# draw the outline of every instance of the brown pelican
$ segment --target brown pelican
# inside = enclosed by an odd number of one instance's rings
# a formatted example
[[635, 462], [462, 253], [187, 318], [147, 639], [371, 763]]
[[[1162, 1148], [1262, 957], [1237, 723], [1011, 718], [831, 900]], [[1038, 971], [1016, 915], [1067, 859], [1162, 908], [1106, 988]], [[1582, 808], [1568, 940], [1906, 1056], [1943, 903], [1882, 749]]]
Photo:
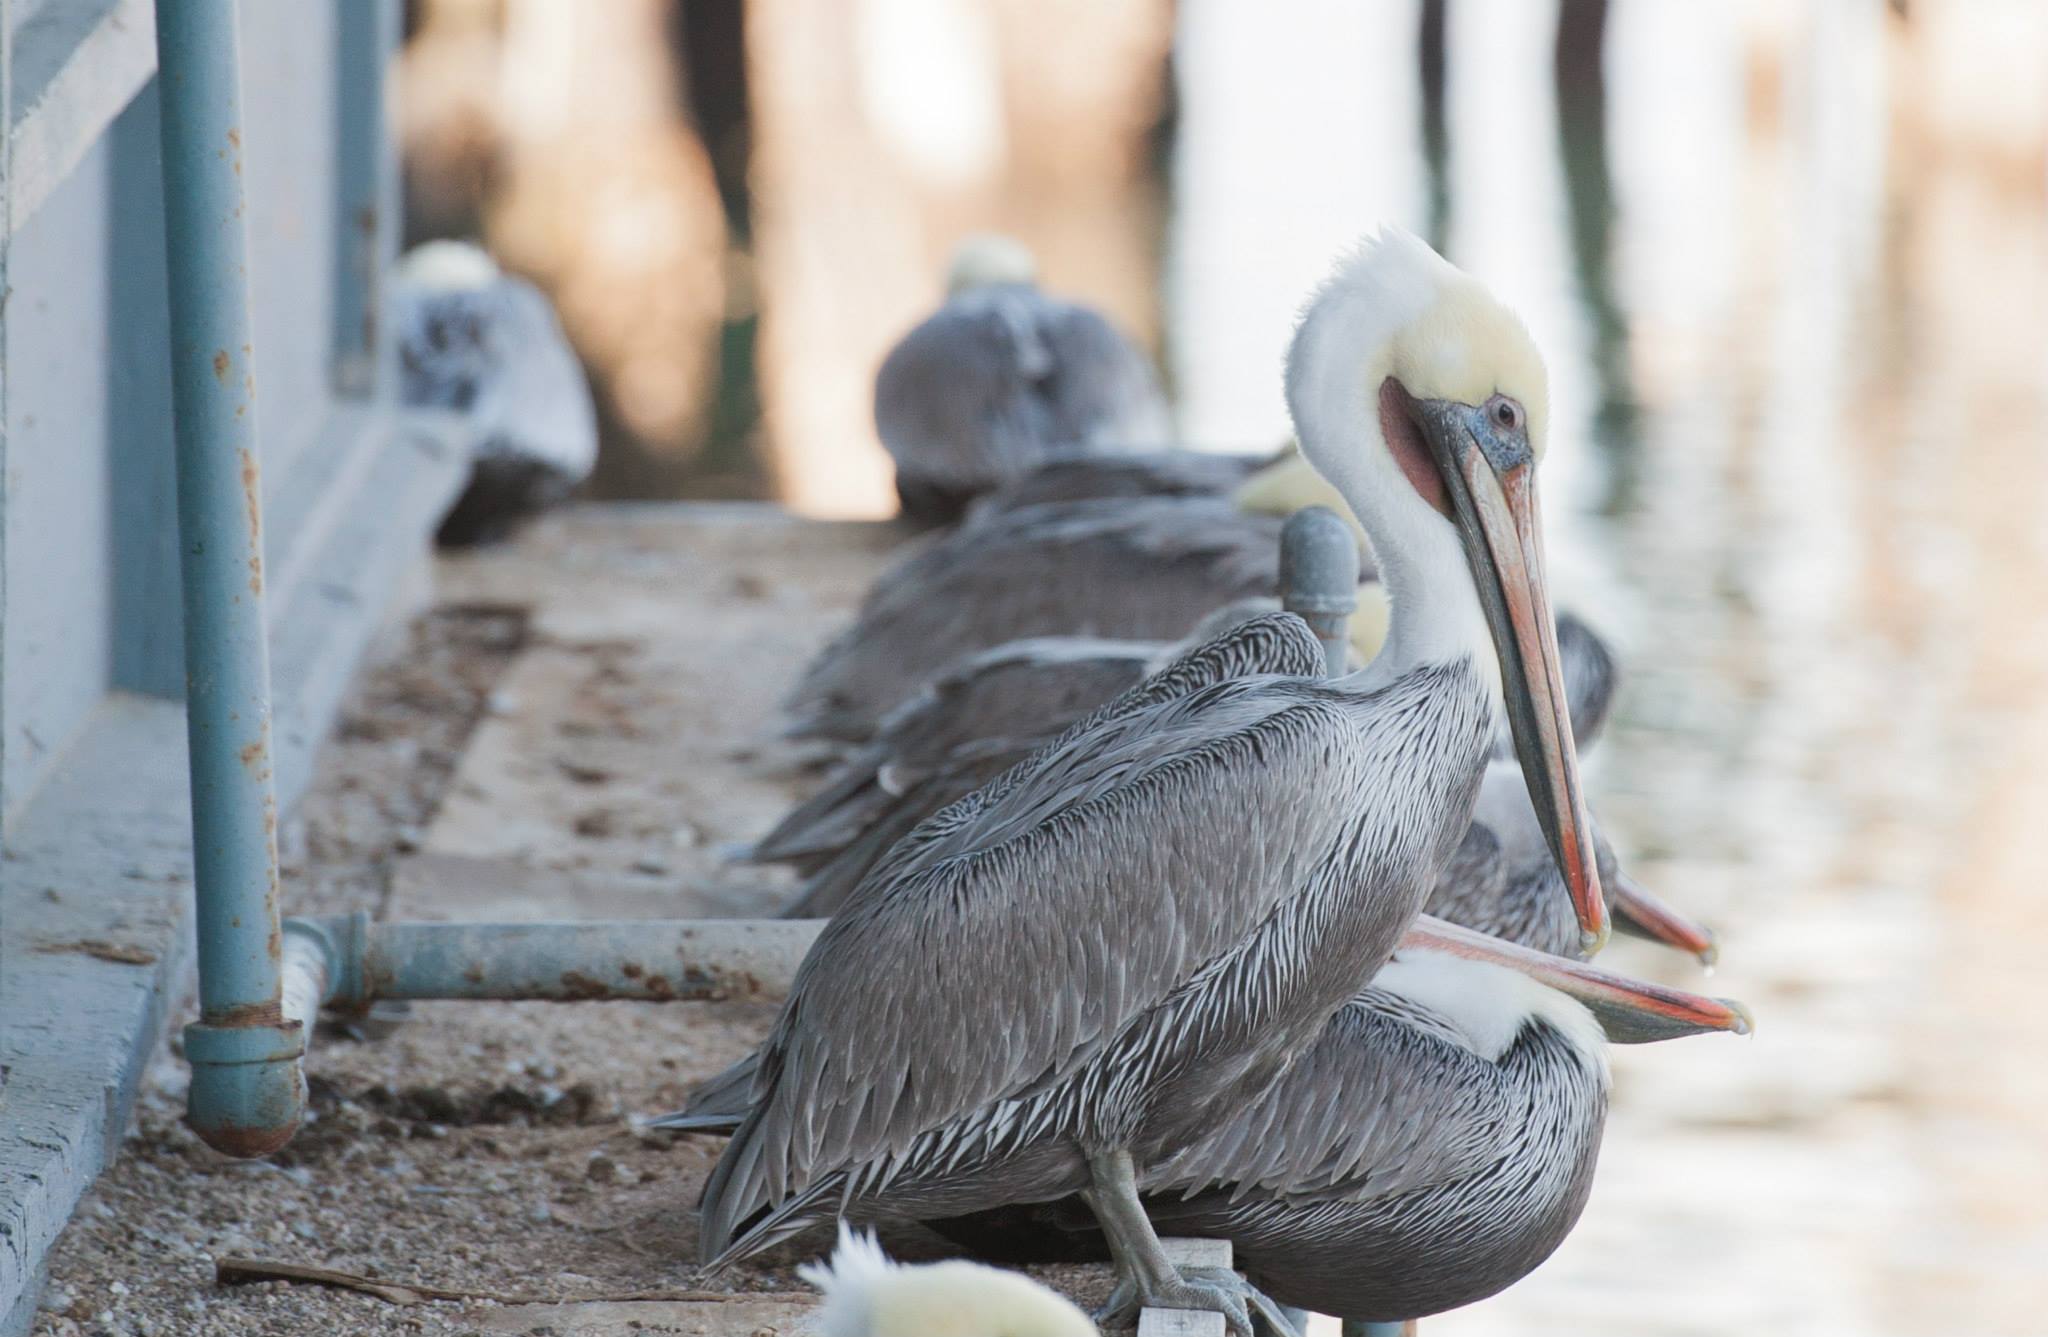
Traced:
[[948, 274], [948, 301], [895, 345], [879, 369], [875, 390], [875, 419], [880, 439], [896, 464], [896, 486], [906, 516], [926, 524], [952, 521], [972, 498], [1018, 476], [1058, 448], [1110, 452], [1162, 447], [1172, 437], [1169, 415], [1150, 362], [1095, 310], [1048, 296], [1036, 286], [1035, 262], [1023, 247], [1007, 238], [979, 236], [960, 243]]
[[1482, 288], [1411, 236], [1389, 231], [1347, 260], [1309, 306], [1288, 357], [1288, 397], [1304, 451], [1371, 533], [1393, 610], [1385, 647], [1366, 669], [1339, 679], [1217, 676], [1213, 641], [1098, 712], [1022, 765], [917, 829], [875, 873], [887, 890], [861, 895], [826, 926], [801, 968], [761, 1056], [750, 1109], [711, 1175], [702, 1201], [701, 1256], [715, 1269], [831, 1216], [942, 1216], [1081, 1193], [1104, 1230], [1130, 1303], [1218, 1310], [1241, 1337], [1251, 1332], [1245, 1297], [1177, 1274], [1144, 1212], [1137, 1173], [1204, 1142], [1222, 1113], [1257, 1099], [1394, 950], [1467, 822], [1503, 698], [1533, 799], [1589, 945], [1604, 939], [1607, 919], [1583, 808], [1543, 572], [1534, 475], [1547, 424], [1542, 363], [1520, 322]]
[[[1079, 719], [1179, 654], [1229, 628], [1270, 601], [1248, 600], [1226, 606], [1202, 622], [1187, 642], [1114, 641], [1087, 637], [1037, 637], [1014, 641], [967, 657], [934, 677], [922, 690], [884, 716], [871, 740], [847, 755], [821, 790], [785, 816], [746, 856], [753, 863], [792, 863], [805, 875], [799, 894], [784, 912], [787, 917], [830, 917], [885, 851], [916, 824], [1020, 762]], [[1557, 618], [1557, 637], [1573, 731], [1582, 755], [1602, 726], [1616, 677], [1612, 656], [1594, 631], [1568, 612]], [[1315, 668], [1258, 656], [1265, 648], [1283, 654], [1298, 642], [1290, 636], [1238, 647], [1249, 655], [1236, 674], [1273, 673], [1306, 676]], [[1386, 625], [1382, 611], [1351, 620], [1352, 651], [1362, 665], [1376, 653]], [[1502, 729], [1495, 749], [1512, 757], [1512, 741]], [[1522, 794], [1518, 776], [1507, 780], [1511, 793]], [[1603, 840], [1596, 842], [1602, 860], [1611, 858]], [[1523, 822], [1535, 820], [1522, 796]], [[1603, 885], [1612, 886], [1603, 861]], [[1569, 921], [1563, 900], [1555, 908]]]
[[859, 742], [871, 736], [882, 715], [916, 692], [935, 674], [969, 654], [1024, 637], [1078, 635], [1169, 641], [1186, 636], [1213, 610], [1246, 597], [1273, 597], [1278, 591], [1278, 540], [1284, 517], [1249, 514], [1219, 496], [1105, 497], [1027, 506], [984, 514], [908, 554], [877, 579], [853, 623], [812, 661], [787, 699], [791, 736]]
[[455, 410], [470, 418], [474, 448], [470, 482], [441, 523], [437, 539], [448, 546], [488, 542], [505, 536], [520, 520], [566, 497], [591, 471], [597, 453], [597, 427], [589, 385], [552, 307], [538, 289], [523, 279], [503, 273], [487, 253], [470, 243], [437, 240], [415, 248], [399, 263], [393, 285], [393, 317], [399, 349], [401, 399], [407, 406]]
[[799, 1266], [798, 1275], [824, 1293], [818, 1330], [822, 1337], [1098, 1337], [1096, 1328], [1072, 1302], [1022, 1275], [963, 1261], [907, 1266], [889, 1260], [872, 1234], [854, 1232], [842, 1221], [836, 1250], [829, 1263]]

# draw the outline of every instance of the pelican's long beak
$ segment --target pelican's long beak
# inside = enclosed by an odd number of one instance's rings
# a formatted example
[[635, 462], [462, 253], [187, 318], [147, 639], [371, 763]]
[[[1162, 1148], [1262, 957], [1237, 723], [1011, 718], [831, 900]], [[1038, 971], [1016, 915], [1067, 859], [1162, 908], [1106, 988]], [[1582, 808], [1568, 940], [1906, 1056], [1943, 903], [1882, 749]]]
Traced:
[[1573, 903], [1589, 955], [1605, 944], [1609, 927], [1579, 775], [1564, 680], [1546, 584], [1535, 481], [1535, 461], [1525, 435], [1496, 425], [1485, 407], [1442, 400], [1416, 400], [1411, 409], [1444, 483], [1499, 657], [1504, 699], [1518, 758], [1536, 812]]
[[1426, 915], [1418, 917], [1403, 938], [1400, 948], [1440, 952], [1513, 969], [1578, 1001], [1593, 1014], [1611, 1043], [1646, 1043], [1713, 1031], [1749, 1034], [1754, 1020], [1740, 1002], [1711, 998], [1637, 980], [1510, 943]]
[[1654, 895], [1625, 873], [1617, 870], [1604, 884], [1610, 894], [1615, 926], [1623, 932], [1682, 950], [1696, 957], [1702, 965], [1711, 967], [1718, 960], [1718, 944], [1712, 931]]

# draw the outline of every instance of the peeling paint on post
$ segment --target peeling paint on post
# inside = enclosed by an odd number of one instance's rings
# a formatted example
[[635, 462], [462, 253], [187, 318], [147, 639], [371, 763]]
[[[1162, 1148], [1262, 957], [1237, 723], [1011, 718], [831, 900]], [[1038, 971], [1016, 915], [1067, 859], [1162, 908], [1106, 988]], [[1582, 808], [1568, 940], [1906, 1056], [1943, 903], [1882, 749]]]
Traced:
[[157, 18], [185, 649], [201, 1019], [186, 1031], [186, 1051], [193, 1068], [188, 1114], [209, 1145], [234, 1156], [264, 1155], [290, 1140], [304, 1106], [302, 1025], [282, 1013], [280, 914], [271, 751], [270, 685], [263, 604], [261, 497], [243, 202], [240, 88], [235, 7], [212, 0], [158, 0]]

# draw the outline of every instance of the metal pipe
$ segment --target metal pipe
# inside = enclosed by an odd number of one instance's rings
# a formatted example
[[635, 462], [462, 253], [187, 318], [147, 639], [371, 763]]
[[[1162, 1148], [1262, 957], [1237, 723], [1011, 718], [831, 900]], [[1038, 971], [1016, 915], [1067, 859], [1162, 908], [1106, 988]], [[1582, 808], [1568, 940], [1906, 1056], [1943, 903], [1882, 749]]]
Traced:
[[384, 278], [395, 255], [399, 229], [394, 214], [399, 195], [397, 156], [389, 151], [386, 69], [403, 27], [399, 0], [348, 0], [336, 7], [335, 154], [336, 198], [333, 331], [335, 383], [341, 394], [358, 397], [374, 396], [384, 378], [382, 364], [394, 343], [380, 334], [384, 308]]
[[269, 678], [264, 616], [260, 496], [243, 188], [243, 144], [235, 6], [214, 0], [157, 0], [157, 35], [176, 446], [178, 506], [201, 1018], [184, 1033], [193, 1074], [188, 1103], [191, 1124], [210, 1146], [237, 1157], [265, 1155], [289, 1141], [304, 1109], [302, 1026], [283, 1014]]
[[299, 1023], [309, 1051], [317, 1017], [331, 990], [332, 962], [341, 959], [334, 943], [322, 935], [294, 929], [294, 925], [304, 925], [307, 921], [287, 919], [284, 929], [284, 945], [282, 959], [281, 1006], [286, 1021]]
[[358, 915], [295, 919], [286, 922], [288, 975], [293, 995], [316, 988], [323, 1002], [353, 1008], [391, 999], [707, 1001], [729, 999], [776, 999], [784, 995], [825, 920], [762, 920], [575, 921], [524, 923], [376, 923]]
[[1357, 607], [1357, 590], [1360, 567], [1359, 543], [1350, 526], [1328, 507], [1310, 506], [1297, 511], [1286, 523], [1281, 538], [1280, 576], [1283, 607], [1301, 616], [1324, 647], [1327, 674], [1338, 676], [1349, 670], [1348, 620]]

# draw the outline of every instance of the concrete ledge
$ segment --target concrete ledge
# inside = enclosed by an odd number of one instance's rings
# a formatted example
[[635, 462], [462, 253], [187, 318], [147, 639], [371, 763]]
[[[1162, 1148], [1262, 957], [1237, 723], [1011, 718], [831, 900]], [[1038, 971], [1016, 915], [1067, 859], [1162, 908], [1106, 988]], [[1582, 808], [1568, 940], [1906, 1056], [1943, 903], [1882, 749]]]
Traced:
[[190, 860], [182, 709], [173, 703], [125, 695], [106, 701], [20, 817], [0, 869], [0, 919], [9, 929], [0, 947], [0, 1001], [7, 1082], [0, 1094], [0, 1315], [0, 1332], [25, 1331], [40, 1261], [87, 1186], [115, 1153], [127, 1122], [135, 1084], [164, 1027], [166, 998], [182, 987], [189, 968], [188, 885]]
[[[183, 710], [179, 703], [119, 693], [104, 701], [15, 819], [0, 866], [0, 1070], [0, 1335], [28, 1331], [43, 1258], [87, 1187], [118, 1151], [141, 1074], [190, 979], [190, 835]], [[298, 506], [281, 494], [274, 510], [271, 633], [278, 797], [287, 806], [303, 792], [313, 757], [362, 651], [385, 620], [393, 592], [424, 557], [431, 527], [465, 474], [461, 443], [432, 424], [365, 411], [338, 415], [323, 435], [323, 463], [336, 470]]]
[[12, 39], [14, 65], [11, 181], [7, 200], [10, 229], [16, 233], [74, 170], [106, 129], [155, 73], [154, 0], [49, 0], [20, 23]]
[[[390, 617], [392, 596], [427, 556], [431, 532], [467, 476], [468, 454], [459, 419], [440, 414], [392, 416], [363, 407], [338, 412], [313, 446], [302, 453], [290, 487], [278, 490], [266, 515], [266, 575], [270, 599], [275, 769], [281, 805], [298, 797], [310, 777], [310, 766], [365, 646]], [[310, 488], [299, 479], [317, 461], [331, 462], [332, 474]]]

